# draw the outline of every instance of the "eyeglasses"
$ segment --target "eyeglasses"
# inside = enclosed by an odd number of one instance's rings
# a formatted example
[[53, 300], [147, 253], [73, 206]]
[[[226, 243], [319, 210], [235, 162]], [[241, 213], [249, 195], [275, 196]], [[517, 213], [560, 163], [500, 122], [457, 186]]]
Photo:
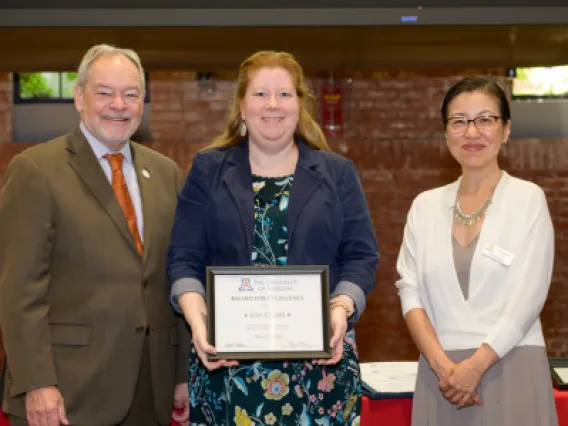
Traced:
[[491, 115], [483, 115], [477, 117], [473, 119], [468, 119], [464, 117], [457, 117], [451, 118], [446, 120], [446, 124], [447, 128], [451, 133], [458, 134], [462, 134], [466, 132], [469, 126], [469, 122], [473, 122], [475, 126], [480, 133], [486, 133], [490, 132], [495, 129], [498, 120], [502, 118], [501, 116]]
[[94, 95], [97, 100], [102, 103], [107, 104], [113, 103], [117, 96], [121, 98], [121, 100], [127, 104], [138, 104], [140, 100], [144, 98], [144, 92], [137, 89], [132, 89], [130, 88], [123, 91], [122, 92], [113, 90], [105, 87], [103, 88], [95, 86], [89, 86], [89, 89]]

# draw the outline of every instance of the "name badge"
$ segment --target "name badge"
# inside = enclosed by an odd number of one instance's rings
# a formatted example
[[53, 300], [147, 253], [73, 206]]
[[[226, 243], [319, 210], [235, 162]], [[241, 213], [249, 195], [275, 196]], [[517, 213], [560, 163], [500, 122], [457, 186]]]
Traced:
[[506, 266], [510, 266], [514, 257], [514, 254], [492, 243], [489, 243], [482, 252], [482, 254]]

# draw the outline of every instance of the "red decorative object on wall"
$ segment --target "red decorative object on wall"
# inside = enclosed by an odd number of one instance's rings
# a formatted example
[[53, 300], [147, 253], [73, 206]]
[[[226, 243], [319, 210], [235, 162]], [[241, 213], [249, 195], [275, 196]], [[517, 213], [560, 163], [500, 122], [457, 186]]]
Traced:
[[330, 137], [341, 137], [343, 134], [343, 113], [342, 104], [343, 98], [341, 85], [332, 80], [322, 86], [321, 97], [322, 127], [326, 136]]

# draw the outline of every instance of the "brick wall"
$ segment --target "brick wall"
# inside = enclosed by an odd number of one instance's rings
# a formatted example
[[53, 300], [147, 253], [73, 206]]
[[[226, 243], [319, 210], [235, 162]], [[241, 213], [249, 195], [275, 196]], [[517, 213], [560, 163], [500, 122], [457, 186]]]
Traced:
[[12, 138], [12, 90], [11, 73], [4, 73], [0, 72], [0, 143], [9, 142]]
[[[12, 103], [11, 74], [7, 73], [0, 73], [0, 144], [10, 141], [12, 137], [12, 130], [11, 126], [12, 120], [11, 108]], [[2, 181], [4, 163], [9, 159], [4, 157], [4, 150], [0, 146], [0, 186]], [[0, 329], [0, 361], [3, 357], [2, 334]]]
[[[417, 354], [400, 314], [399, 301], [394, 288], [396, 277], [395, 264], [407, 211], [413, 198], [421, 191], [447, 183], [459, 176], [459, 168], [446, 150], [439, 115], [439, 109], [444, 91], [460, 76], [479, 73], [502, 73], [502, 70], [448, 70], [440, 71], [353, 73], [340, 78], [344, 88], [344, 137], [330, 140], [331, 148], [354, 161], [360, 173], [370, 208], [382, 255], [377, 278], [377, 287], [368, 300], [368, 308], [357, 329], [362, 360], [415, 359]], [[222, 129], [227, 104], [234, 85], [227, 75], [214, 81], [214, 91], [199, 86], [194, 72], [157, 72], [150, 75], [152, 147], [176, 160], [184, 170], [188, 170], [193, 154]], [[552, 287], [542, 316], [549, 354], [553, 356], [568, 356], [568, 267], [562, 261], [568, 253], [568, 140], [512, 140], [505, 158], [505, 167], [510, 173], [536, 182], [546, 190], [556, 230], [556, 262]], [[0, 147], [0, 176], [7, 161], [20, 146], [8, 144]], [[324, 80], [313, 75], [311, 83], [317, 94]]]
[[[439, 110], [444, 93], [450, 85], [462, 76], [481, 73], [503, 75], [503, 70], [450, 70], [442, 71], [353, 73], [342, 77], [344, 92], [344, 137], [329, 140], [334, 150], [352, 159], [358, 167], [366, 193], [382, 255], [376, 289], [369, 298], [367, 311], [357, 328], [362, 360], [414, 359], [417, 354], [400, 314], [399, 301], [393, 284], [397, 277], [395, 265], [407, 211], [412, 200], [420, 191], [447, 183], [459, 176], [459, 167], [447, 151], [440, 122]], [[549, 353], [554, 356], [568, 356], [568, 269], [562, 262], [568, 250], [568, 204], [563, 203], [568, 196], [568, 157], [568, 140], [513, 140], [504, 159], [504, 166], [513, 174], [536, 182], [546, 190], [556, 228], [557, 249], [554, 280], [543, 318]], [[152, 132], [157, 148], [172, 156], [187, 170], [192, 156], [207, 140], [222, 130], [227, 103], [234, 87], [231, 81], [223, 78], [215, 81], [215, 89], [211, 94], [198, 86], [195, 73], [152, 73], [151, 80], [152, 112], [151, 118]], [[325, 80], [313, 76], [311, 83], [317, 94]], [[185, 144], [167, 143], [176, 140], [184, 140]]]

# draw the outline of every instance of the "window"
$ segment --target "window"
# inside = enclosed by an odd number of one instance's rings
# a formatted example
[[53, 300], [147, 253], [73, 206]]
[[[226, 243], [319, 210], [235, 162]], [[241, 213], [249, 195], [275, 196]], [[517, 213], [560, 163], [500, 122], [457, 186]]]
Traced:
[[[77, 77], [77, 72], [24, 72], [22, 73], [15, 73], [13, 78], [14, 86], [14, 103], [73, 103], [73, 90]], [[149, 95], [148, 74], [145, 74], [146, 84], [146, 90], [145, 103], [149, 102]]]
[[513, 98], [519, 99], [528, 98], [568, 98], [568, 66], [555, 66], [553, 67], [534, 67], [518, 68], [509, 71], [509, 75], [513, 77], [513, 83], [512, 92]]
[[18, 73], [14, 74], [14, 102], [19, 103], [32, 103], [43, 102], [47, 103], [54, 102], [73, 102], [73, 89], [77, 76], [77, 72], [31, 72], [29, 73]]

